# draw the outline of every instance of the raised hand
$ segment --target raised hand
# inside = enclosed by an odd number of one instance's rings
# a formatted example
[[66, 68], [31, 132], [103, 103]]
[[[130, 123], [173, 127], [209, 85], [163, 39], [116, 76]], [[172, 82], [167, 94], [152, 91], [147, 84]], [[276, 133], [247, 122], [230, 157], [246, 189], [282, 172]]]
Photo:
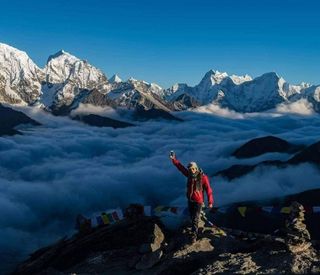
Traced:
[[170, 159], [176, 159], [176, 155], [174, 151], [170, 151], [170, 156], [169, 154]]

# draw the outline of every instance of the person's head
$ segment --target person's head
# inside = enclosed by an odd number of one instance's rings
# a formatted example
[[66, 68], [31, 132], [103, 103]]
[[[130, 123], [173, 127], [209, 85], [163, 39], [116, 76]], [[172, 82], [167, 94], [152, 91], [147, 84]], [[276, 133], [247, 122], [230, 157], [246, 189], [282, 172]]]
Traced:
[[199, 172], [199, 168], [196, 162], [190, 162], [188, 165], [188, 169], [191, 174], [193, 174], [193, 175], [198, 173]]

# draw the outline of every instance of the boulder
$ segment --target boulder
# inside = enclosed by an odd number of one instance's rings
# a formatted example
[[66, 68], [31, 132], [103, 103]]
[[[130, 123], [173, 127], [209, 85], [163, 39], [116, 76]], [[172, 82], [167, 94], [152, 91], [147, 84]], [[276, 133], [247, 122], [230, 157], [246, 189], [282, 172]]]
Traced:
[[163, 233], [159, 226], [156, 223], [154, 226], [154, 229], [151, 235], [150, 234], [147, 238], [149, 242], [145, 243], [142, 244], [139, 249], [139, 252], [142, 253], [154, 252], [160, 248], [163, 241], [164, 241], [164, 237], [165, 238]]
[[148, 253], [143, 255], [138, 263], [136, 264], [135, 268], [138, 270], [143, 270], [148, 269], [152, 267], [159, 262], [163, 254], [162, 250], [158, 249], [157, 251], [151, 252]]

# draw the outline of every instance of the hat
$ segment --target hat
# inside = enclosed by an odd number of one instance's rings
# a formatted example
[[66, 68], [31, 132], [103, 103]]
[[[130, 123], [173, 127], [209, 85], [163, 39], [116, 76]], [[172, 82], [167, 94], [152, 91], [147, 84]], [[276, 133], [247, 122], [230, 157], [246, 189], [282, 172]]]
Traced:
[[190, 162], [188, 165], [188, 169], [190, 169], [192, 167], [197, 168], [195, 169], [199, 170], [199, 168], [196, 162]]

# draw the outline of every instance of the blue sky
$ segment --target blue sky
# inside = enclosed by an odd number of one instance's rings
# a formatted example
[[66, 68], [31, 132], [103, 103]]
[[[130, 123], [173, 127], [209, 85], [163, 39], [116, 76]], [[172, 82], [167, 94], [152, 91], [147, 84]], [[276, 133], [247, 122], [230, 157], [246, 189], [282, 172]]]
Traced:
[[256, 0], [230, 1], [203, 0], [193, 1], [168, 0], [156, 1], [147, 0], [125, 1], [105, 1], [101, 0], [77, 1], [1, 0], [0, 33], [0, 41], [25, 51], [40, 67], [44, 66], [48, 56], [62, 49], [88, 61], [105, 72], [108, 77], [117, 72], [124, 80], [131, 76], [168, 87], [177, 82], [185, 82], [191, 85], [197, 84], [209, 68], [241, 75], [247, 73], [254, 77], [269, 71], [275, 71], [291, 83], [308, 82], [315, 84], [320, 84], [319, 66], [320, 62], [320, 24], [319, 19], [320, 1], [300, 0]]

